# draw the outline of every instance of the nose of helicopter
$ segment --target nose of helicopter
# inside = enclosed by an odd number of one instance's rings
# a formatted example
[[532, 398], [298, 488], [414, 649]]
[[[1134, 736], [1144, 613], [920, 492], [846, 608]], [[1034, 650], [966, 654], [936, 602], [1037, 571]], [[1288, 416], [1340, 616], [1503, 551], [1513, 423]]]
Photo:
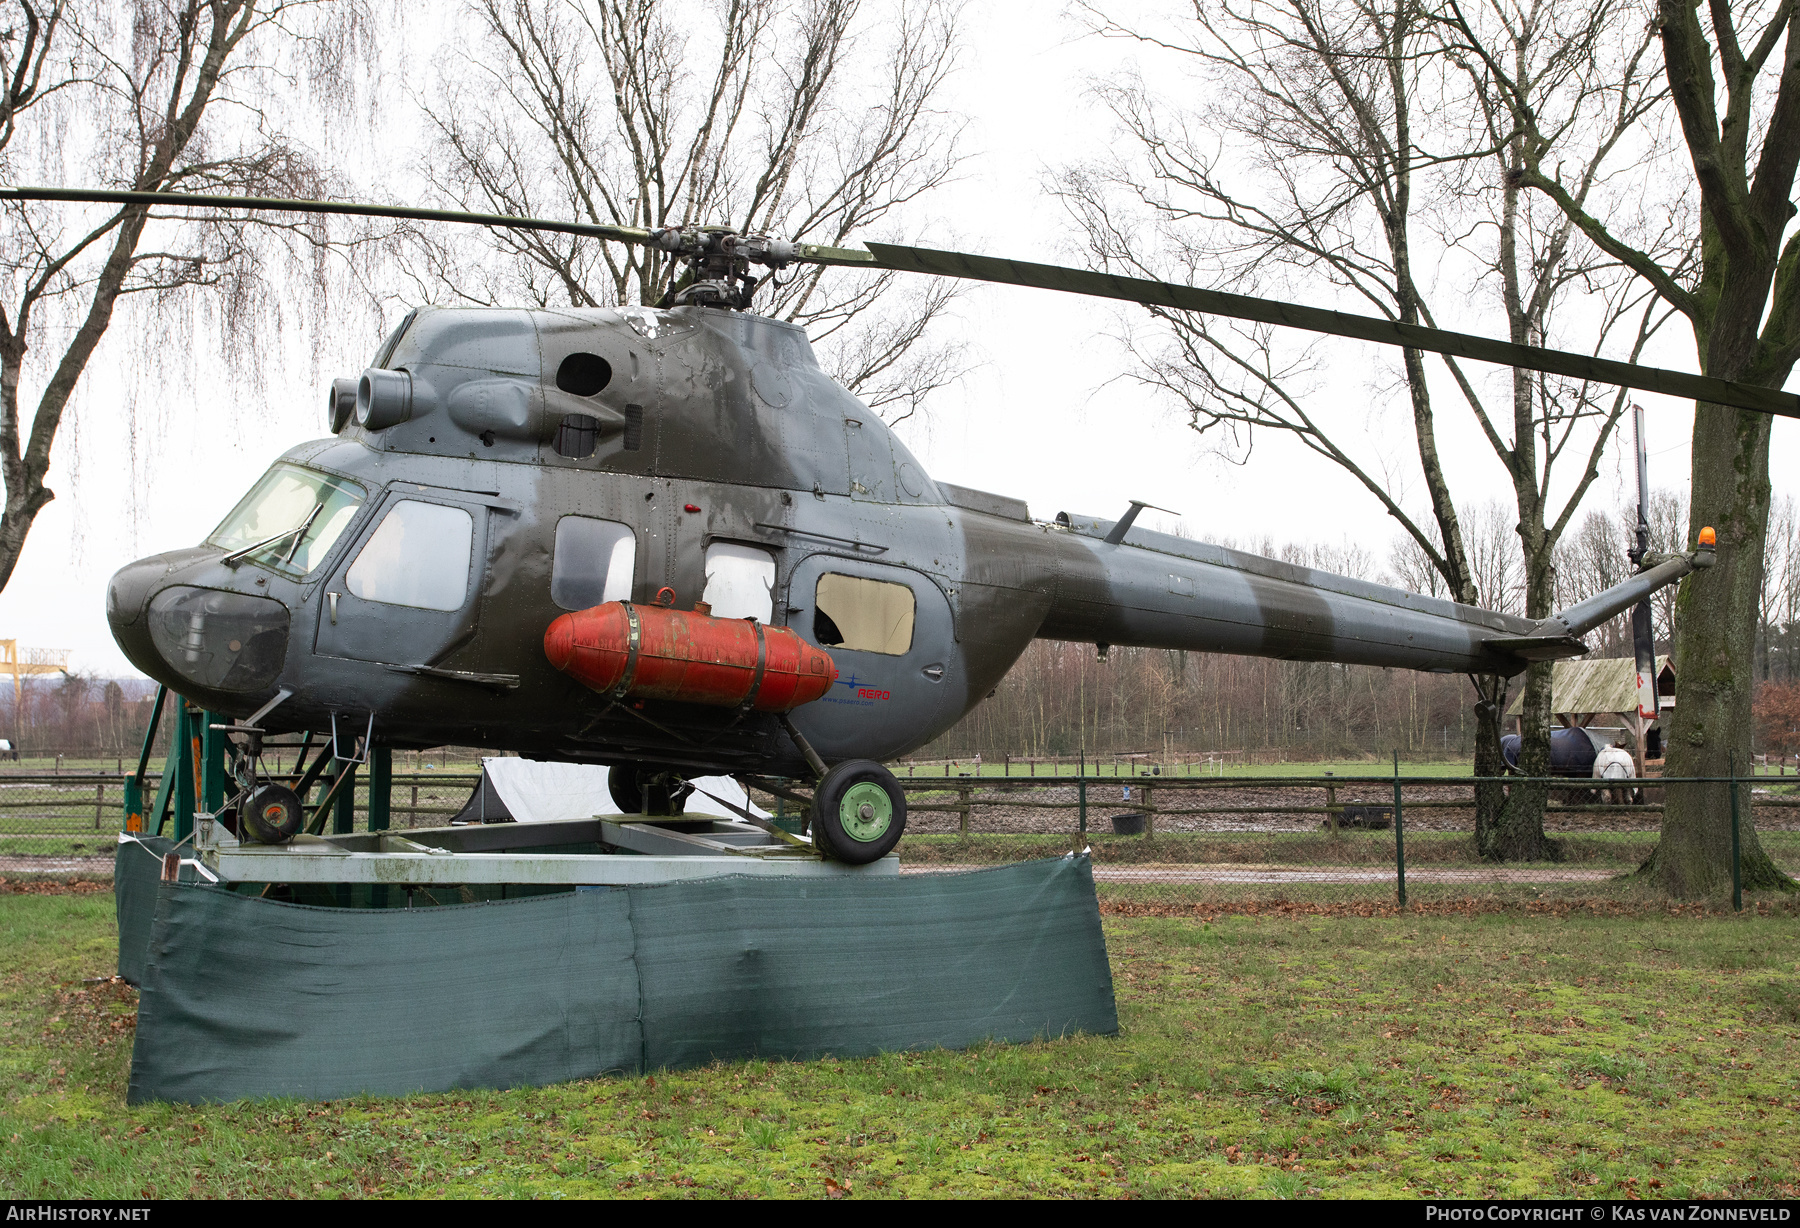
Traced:
[[117, 571], [108, 585], [107, 618], [116, 641], [129, 660], [144, 673], [198, 700], [203, 693], [244, 695], [268, 691], [284, 664], [291, 620], [287, 606], [268, 598], [181, 583], [194, 564], [218, 555], [215, 550], [192, 550], [138, 560]]
[[108, 583], [106, 605], [107, 621], [117, 643], [134, 666], [160, 681], [166, 681], [167, 667], [155, 650], [144, 615], [150, 596], [170, 574], [210, 552], [194, 550], [149, 557], [132, 562], [115, 573]]

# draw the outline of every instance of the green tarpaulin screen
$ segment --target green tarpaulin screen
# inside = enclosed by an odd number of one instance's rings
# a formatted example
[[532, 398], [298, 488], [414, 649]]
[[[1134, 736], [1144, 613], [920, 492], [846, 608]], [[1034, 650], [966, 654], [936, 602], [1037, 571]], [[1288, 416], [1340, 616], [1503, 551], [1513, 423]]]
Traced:
[[535, 1084], [757, 1056], [807, 1058], [1117, 1031], [1117, 1019], [1090, 864], [1067, 857], [960, 874], [814, 880], [736, 877], [650, 887], [596, 889], [493, 903], [422, 908], [321, 908], [282, 903], [199, 883], [160, 883], [154, 853], [121, 844], [118, 878], [122, 974], [138, 976], [141, 994], [129, 1100], [201, 1102], [280, 1096], [312, 1099]]
[[114, 878], [115, 904], [119, 935], [119, 975], [133, 985], [142, 987], [145, 956], [155, 913], [161, 870], [161, 857], [174, 847], [174, 840], [159, 836], [146, 836], [121, 840], [117, 847]]

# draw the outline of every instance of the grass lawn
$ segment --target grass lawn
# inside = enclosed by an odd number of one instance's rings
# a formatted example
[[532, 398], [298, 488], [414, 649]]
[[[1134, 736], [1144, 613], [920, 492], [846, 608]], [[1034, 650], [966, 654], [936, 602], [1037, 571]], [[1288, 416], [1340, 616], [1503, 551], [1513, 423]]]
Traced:
[[547, 1088], [324, 1103], [273, 1102], [201, 1108], [123, 1105], [135, 993], [106, 977], [114, 961], [111, 893], [90, 895], [0, 895], [0, 937], [8, 953], [0, 985], [0, 1193], [10, 1197], [264, 1196], [1120, 1195], [1800, 1196], [1800, 913], [1784, 902], [1742, 917], [1571, 909], [1370, 917], [1338, 912], [1108, 918], [1123, 1034], [1041, 1044], [802, 1063], [760, 1061]]

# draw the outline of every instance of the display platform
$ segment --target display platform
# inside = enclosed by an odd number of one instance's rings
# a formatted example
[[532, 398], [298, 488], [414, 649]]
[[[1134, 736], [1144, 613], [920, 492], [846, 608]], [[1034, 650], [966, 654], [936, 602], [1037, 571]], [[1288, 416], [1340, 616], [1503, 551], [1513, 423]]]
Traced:
[[547, 883], [449, 887], [434, 883], [281, 884], [206, 881], [205, 863], [177, 857], [164, 882], [172, 841], [149, 836], [120, 843], [116, 873], [121, 973], [142, 988], [129, 1100], [205, 1102], [284, 1096], [317, 1099], [531, 1085], [756, 1057], [802, 1059], [1117, 1032], [1117, 1015], [1089, 861], [1071, 856], [956, 874], [749, 874], [595, 887]]

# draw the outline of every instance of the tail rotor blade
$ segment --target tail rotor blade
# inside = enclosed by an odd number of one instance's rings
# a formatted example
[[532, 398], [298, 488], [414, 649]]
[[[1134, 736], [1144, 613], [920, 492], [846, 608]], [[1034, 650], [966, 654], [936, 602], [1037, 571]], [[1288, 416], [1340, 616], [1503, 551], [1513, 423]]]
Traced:
[[1633, 608], [1631, 620], [1635, 661], [1637, 703], [1639, 717], [1647, 721], [1657, 719], [1659, 714], [1652, 609], [1648, 599]]
[[[1655, 657], [1653, 614], [1650, 602], [1646, 599], [1633, 608], [1631, 624], [1635, 663], [1638, 715], [1645, 721], [1656, 720], [1659, 714]], [[1641, 406], [1632, 404], [1633, 429], [1638, 494], [1635, 545], [1631, 558], [1641, 570], [1645, 567], [1650, 545], [1648, 478], [1644, 412]]]

